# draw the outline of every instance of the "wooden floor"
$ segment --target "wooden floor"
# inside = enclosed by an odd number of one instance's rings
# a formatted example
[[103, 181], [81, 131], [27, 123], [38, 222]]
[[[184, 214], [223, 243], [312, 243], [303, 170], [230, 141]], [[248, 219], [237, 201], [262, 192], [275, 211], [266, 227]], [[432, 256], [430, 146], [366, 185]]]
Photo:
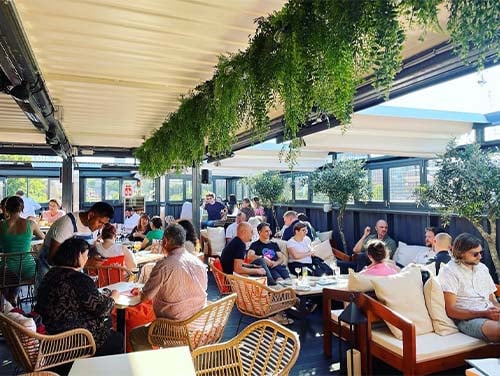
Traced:
[[[332, 363], [337, 361], [338, 355], [338, 343], [334, 339], [334, 348], [332, 349], [333, 359], [325, 359], [322, 349], [322, 334], [323, 333], [321, 304], [317, 309], [307, 317], [306, 323], [297, 319], [293, 324], [288, 326], [292, 330], [296, 331], [299, 335], [301, 343], [301, 351], [297, 362], [290, 375], [295, 376], [308, 376], [339, 375], [339, 372], [331, 372], [330, 369]], [[12, 363], [3, 367], [1, 363], [12, 358], [2, 337], [0, 340], [0, 375], [15, 375], [16, 371]], [[227, 340], [235, 335], [240, 315], [235, 307], [230, 317], [228, 324], [224, 333], [223, 340]], [[373, 367], [377, 375], [400, 375], [402, 374], [381, 362], [376, 362]], [[218, 297], [218, 291], [214, 281], [209, 271], [209, 283], [208, 296], [209, 300], [216, 300]], [[442, 373], [439, 375], [465, 375], [465, 366], [464, 368], [453, 370], [446, 373]], [[243, 325], [247, 325], [252, 322], [249, 318], [243, 320]]]

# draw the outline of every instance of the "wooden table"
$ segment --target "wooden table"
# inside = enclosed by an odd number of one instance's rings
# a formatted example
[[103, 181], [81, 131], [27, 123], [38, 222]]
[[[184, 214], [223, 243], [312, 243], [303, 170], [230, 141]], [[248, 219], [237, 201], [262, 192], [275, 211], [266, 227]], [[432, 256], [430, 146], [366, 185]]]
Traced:
[[129, 376], [147, 376], [164, 374], [169, 375], [196, 376], [189, 348], [186, 346], [161, 349], [136, 352], [131, 353], [107, 356], [82, 359], [77, 359], [74, 363], [69, 373], [70, 376], [108, 376], [112, 375]]

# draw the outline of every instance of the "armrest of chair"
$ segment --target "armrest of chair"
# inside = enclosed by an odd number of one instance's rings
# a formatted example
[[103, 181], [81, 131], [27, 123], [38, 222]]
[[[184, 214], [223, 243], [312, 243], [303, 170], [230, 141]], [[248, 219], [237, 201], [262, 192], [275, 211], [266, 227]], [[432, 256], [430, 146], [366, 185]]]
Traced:
[[342, 251], [339, 250], [335, 248], [332, 248], [332, 251], [334, 255], [338, 260], [347, 261], [351, 261], [351, 256], [350, 256], [346, 254]]
[[402, 334], [403, 350], [403, 360], [405, 363], [414, 364], [416, 363], [416, 331], [415, 326], [411, 321], [378, 301], [363, 293], [361, 300], [361, 306], [365, 311], [367, 316], [368, 322], [367, 328], [369, 341], [372, 339], [372, 323], [383, 319], [387, 323], [401, 330]]
[[96, 350], [95, 342], [91, 333], [85, 329], [74, 329], [55, 335], [44, 335], [34, 334], [34, 336], [39, 342], [39, 352], [36, 362], [35, 369], [42, 370], [73, 361], [80, 358], [85, 358], [93, 356]]

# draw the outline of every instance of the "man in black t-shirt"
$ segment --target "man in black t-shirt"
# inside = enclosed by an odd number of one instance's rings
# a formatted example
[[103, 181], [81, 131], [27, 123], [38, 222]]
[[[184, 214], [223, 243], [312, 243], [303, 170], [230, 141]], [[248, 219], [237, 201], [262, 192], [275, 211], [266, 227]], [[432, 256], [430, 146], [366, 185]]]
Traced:
[[251, 244], [247, 256], [252, 263], [260, 262], [256, 260], [263, 260], [270, 272], [274, 280], [277, 281], [290, 278], [288, 270], [285, 264], [285, 259], [277, 244], [270, 241], [270, 239], [272, 234], [269, 223], [262, 222], [256, 227], [259, 234], [259, 239]]
[[269, 284], [269, 277], [273, 278], [265, 266], [265, 262], [259, 267], [252, 268], [244, 266], [244, 261], [246, 254], [246, 243], [251, 240], [253, 232], [251, 225], [246, 222], [241, 222], [237, 228], [237, 236], [230, 241], [223, 250], [221, 254], [220, 259], [223, 271], [226, 274], [233, 274], [233, 272], [244, 275], [262, 276], [267, 275]]

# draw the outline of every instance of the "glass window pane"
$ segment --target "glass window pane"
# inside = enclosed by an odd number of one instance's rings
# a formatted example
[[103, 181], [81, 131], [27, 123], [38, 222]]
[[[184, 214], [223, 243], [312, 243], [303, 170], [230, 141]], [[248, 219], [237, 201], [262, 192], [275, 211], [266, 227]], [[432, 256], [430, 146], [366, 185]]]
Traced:
[[285, 178], [284, 179], [284, 183], [283, 198], [285, 202], [293, 201], [292, 200], [292, 179], [291, 177], [287, 177]]
[[419, 165], [413, 165], [411, 166], [397, 167], [389, 169], [389, 181], [390, 191], [389, 198], [391, 202], [414, 202], [415, 200], [414, 193], [415, 189], [420, 183], [420, 170]]
[[490, 141], [499, 140], [500, 138], [500, 125], [497, 125], [493, 126], [489, 126], [484, 129], [484, 141]]
[[381, 169], [372, 169], [374, 170], [369, 170], [369, 179], [371, 187], [372, 193], [372, 197], [371, 201], [383, 201], [383, 170]]
[[44, 203], [49, 201], [48, 192], [48, 178], [28, 178], [28, 196], [34, 200], [39, 203]]
[[307, 176], [298, 176], [294, 178], [295, 188], [295, 200], [308, 200], [309, 198], [309, 177]]
[[215, 182], [215, 191], [216, 197], [219, 196], [223, 199], [223, 200], [227, 198], [226, 184], [226, 180], [224, 179], [216, 179]]
[[433, 184], [434, 182], [435, 174], [437, 173], [438, 169], [437, 164], [437, 160], [428, 160], [427, 163], [426, 174], [427, 184]]
[[239, 202], [243, 197], [243, 183], [241, 179], [240, 179], [236, 181], [236, 190], [235, 195], [236, 193], [236, 198]]
[[87, 178], [86, 177], [84, 187], [85, 185], [85, 202], [98, 202], [102, 200], [102, 179], [100, 178]]
[[[192, 180], [190, 179], [185, 181], [185, 199], [190, 200], [192, 199]], [[199, 197], [198, 200], [200, 199]]]
[[168, 184], [168, 200], [171, 201], [182, 201], [183, 199], [183, 180], [181, 179], [169, 179]]
[[165, 201], [165, 186], [166, 176], [162, 176], [159, 178], [160, 182], [160, 201], [163, 202]]
[[49, 179], [49, 193], [50, 199], [55, 199], [62, 203], [62, 184], [59, 179]]
[[213, 192], [213, 186], [210, 182], [209, 184], [202, 184], [201, 187], [202, 197], [205, 197], [206, 193], [211, 192]]
[[120, 184], [119, 180], [106, 180], [105, 183], [105, 200], [117, 201], [120, 200]]
[[313, 192], [312, 202], [315, 203], [323, 204], [325, 203], [329, 203], [329, 200], [327, 195], [323, 193], [319, 193]]
[[22, 190], [27, 193], [27, 178], [23, 177], [9, 178], [11, 177], [7, 178], [6, 187], [7, 187], [6, 191], [6, 195], [9, 196], [13, 196], [18, 190]]
[[154, 179], [151, 179], [145, 178], [141, 180], [141, 188], [142, 194], [145, 198], [146, 201], [154, 201], [156, 196], [155, 193], [155, 183]]

